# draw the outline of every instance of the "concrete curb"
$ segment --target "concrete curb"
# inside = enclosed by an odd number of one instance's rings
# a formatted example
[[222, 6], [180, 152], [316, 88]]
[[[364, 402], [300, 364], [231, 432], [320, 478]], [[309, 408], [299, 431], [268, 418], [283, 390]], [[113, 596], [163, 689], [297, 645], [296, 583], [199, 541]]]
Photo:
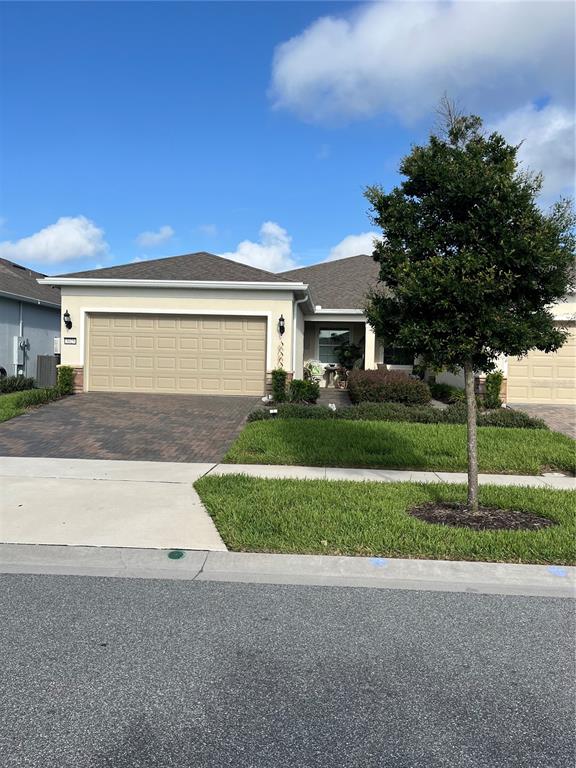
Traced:
[[567, 598], [576, 596], [576, 567], [449, 561], [413, 560], [373, 557], [369, 558], [220, 552], [189, 550], [179, 559], [170, 559], [168, 550], [4, 544], [0, 546], [0, 574], [40, 574], [207, 581], [400, 589]]

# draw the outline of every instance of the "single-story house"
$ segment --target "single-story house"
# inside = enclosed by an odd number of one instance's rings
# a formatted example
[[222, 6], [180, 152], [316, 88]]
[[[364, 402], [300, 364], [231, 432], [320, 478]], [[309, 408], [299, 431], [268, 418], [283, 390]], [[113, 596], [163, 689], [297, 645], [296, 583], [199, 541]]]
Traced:
[[36, 378], [37, 355], [54, 355], [58, 350], [61, 323], [60, 300], [60, 292], [57, 287], [46, 284], [37, 284], [44, 275], [0, 257], [0, 367], [2, 375], [23, 375]]
[[[312, 358], [326, 364], [337, 362], [336, 348], [346, 340], [359, 345], [363, 353], [363, 366], [369, 370], [381, 366], [411, 370], [413, 361], [404, 349], [384, 348], [366, 321], [363, 307], [366, 293], [377, 281], [378, 267], [370, 255], [359, 255], [276, 274], [203, 252], [39, 279], [41, 285], [59, 287], [62, 293], [62, 363], [75, 367], [77, 387], [87, 391], [191, 393], [217, 395], [263, 395], [272, 370], [280, 367], [296, 378], [303, 378], [304, 363]], [[519, 363], [508, 361], [508, 391], [511, 402], [574, 402], [575, 386], [568, 381], [574, 348], [574, 335], [571, 346], [542, 363], [537, 352]], [[576, 304], [574, 300], [558, 308], [558, 320], [574, 319]]]

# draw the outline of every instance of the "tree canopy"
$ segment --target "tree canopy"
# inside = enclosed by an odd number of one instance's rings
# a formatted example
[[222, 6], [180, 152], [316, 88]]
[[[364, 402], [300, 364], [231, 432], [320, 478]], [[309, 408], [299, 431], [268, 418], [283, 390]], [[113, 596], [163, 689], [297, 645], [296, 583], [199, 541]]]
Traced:
[[364, 192], [370, 204], [373, 221], [383, 231], [384, 239], [375, 246], [374, 257], [380, 264], [381, 288], [371, 295], [366, 313], [379, 338], [415, 351], [426, 364], [454, 369], [467, 363], [475, 370], [491, 371], [499, 354], [522, 356], [534, 347], [549, 352], [560, 348], [568, 334], [555, 323], [550, 306], [563, 298], [574, 283], [574, 218], [571, 203], [563, 199], [546, 212], [538, 204], [542, 176], [519, 169], [518, 146], [509, 145], [499, 133], [484, 134], [480, 117], [456, 115], [451, 108], [446, 109], [444, 130], [431, 136], [426, 146], [415, 146], [399, 165], [404, 181], [387, 194], [379, 185], [370, 187]]

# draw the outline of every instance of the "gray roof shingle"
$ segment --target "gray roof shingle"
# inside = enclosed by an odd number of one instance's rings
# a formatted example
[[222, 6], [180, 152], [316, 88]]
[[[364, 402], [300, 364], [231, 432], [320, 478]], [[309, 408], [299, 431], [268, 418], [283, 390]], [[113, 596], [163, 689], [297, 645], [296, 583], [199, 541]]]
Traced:
[[60, 292], [58, 288], [45, 285], [41, 285], [36, 282], [38, 278], [46, 276], [28, 268], [14, 263], [6, 259], [0, 258], [0, 293], [11, 295], [32, 301], [39, 301], [60, 306]]
[[289, 278], [205, 252], [200, 252], [184, 255], [143, 261], [121, 265], [65, 274], [55, 276], [69, 278], [75, 277], [82, 278], [154, 280], [226, 281], [235, 282], [291, 282]]
[[364, 309], [366, 293], [377, 285], [379, 271], [379, 266], [370, 255], [359, 255], [351, 257], [325, 262], [281, 273], [286, 278], [308, 283], [313, 303], [325, 309]]

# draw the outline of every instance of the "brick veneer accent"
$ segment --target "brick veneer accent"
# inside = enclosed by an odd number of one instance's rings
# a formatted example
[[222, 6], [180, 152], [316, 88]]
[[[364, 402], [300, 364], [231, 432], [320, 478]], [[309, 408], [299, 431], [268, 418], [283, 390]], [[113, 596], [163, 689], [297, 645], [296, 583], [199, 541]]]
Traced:
[[82, 366], [74, 367], [74, 393], [84, 392], [84, 371]]

